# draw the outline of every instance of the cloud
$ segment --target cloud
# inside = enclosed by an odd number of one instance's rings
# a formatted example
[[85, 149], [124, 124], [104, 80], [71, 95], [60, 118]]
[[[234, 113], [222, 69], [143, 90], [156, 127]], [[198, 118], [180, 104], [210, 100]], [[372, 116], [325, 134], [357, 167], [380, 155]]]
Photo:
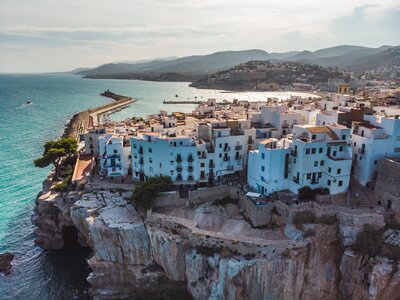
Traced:
[[[269, 51], [312, 50], [337, 44], [359, 44], [369, 46], [381, 44], [398, 43], [399, 12], [397, 0], [381, 0], [378, 6], [373, 0], [340, 0], [330, 1], [308, 0], [297, 1], [259, 0], [205, 0], [201, 1], [183, 0], [110, 0], [70, 0], [57, 5], [54, 0], [0, 0], [0, 70], [16, 70], [21, 71], [28, 65], [31, 71], [40, 71], [43, 66], [42, 59], [46, 61], [46, 67], [52, 70], [74, 68], [83, 65], [93, 65], [114, 61], [209, 53], [214, 51], [259, 48]], [[36, 68], [34, 62], [28, 61], [28, 57], [13, 53], [11, 49], [31, 52], [35, 56]]]

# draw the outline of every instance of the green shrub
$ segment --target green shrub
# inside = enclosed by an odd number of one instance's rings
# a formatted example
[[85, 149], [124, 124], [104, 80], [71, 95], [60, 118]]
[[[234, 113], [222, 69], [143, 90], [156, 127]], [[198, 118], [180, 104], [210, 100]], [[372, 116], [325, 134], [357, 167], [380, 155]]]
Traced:
[[307, 201], [314, 200], [316, 196], [316, 193], [310, 187], [306, 186], [303, 187], [298, 189], [298, 197], [300, 201]]
[[373, 257], [379, 255], [382, 251], [384, 242], [382, 236], [383, 230], [381, 229], [375, 228], [368, 224], [364, 225], [364, 226], [362, 231], [358, 233], [355, 243], [350, 247], [354, 252], [358, 254], [366, 254]]
[[160, 192], [168, 191], [171, 184], [171, 179], [167, 175], [162, 177], [151, 177], [144, 183], [133, 191], [133, 194], [131, 199], [133, 203], [147, 210], [152, 207], [155, 200], [159, 195]]
[[71, 165], [69, 165], [62, 171], [61, 176], [63, 178], [72, 177], [74, 169], [73, 168]]
[[54, 191], [59, 192], [66, 192], [68, 188], [69, 179], [67, 179], [69, 178], [65, 179], [61, 182], [56, 184], [53, 188]]
[[295, 214], [293, 218], [293, 224], [298, 228], [299, 228], [304, 224], [315, 223], [316, 221], [316, 216], [314, 212], [312, 211], [306, 210], [304, 211], [300, 211]]

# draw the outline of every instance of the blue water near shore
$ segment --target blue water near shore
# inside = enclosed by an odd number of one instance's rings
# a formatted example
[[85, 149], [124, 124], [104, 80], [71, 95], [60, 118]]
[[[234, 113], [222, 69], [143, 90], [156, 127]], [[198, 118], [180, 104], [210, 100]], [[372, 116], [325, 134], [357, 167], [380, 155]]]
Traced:
[[[0, 299], [71, 299], [75, 289], [83, 289], [86, 285], [85, 279], [88, 274], [88, 269], [85, 260], [87, 254], [75, 249], [59, 251], [45, 251], [34, 245], [34, 228], [30, 220], [36, 195], [41, 189], [41, 184], [50, 170], [34, 168], [32, 161], [41, 154], [43, 142], [59, 137], [62, 133], [65, 123], [74, 113], [109, 102], [109, 99], [98, 95], [106, 89], [125, 95], [133, 97], [139, 101], [127, 109], [113, 115], [114, 119], [136, 116], [144, 116], [162, 109], [170, 111], [191, 111], [194, 105], [162, 105], [163, 100], [190, 100], [214, 97], [220, 99], [267, 97], [261, 94], [237, 94], [189, 88], [187, 83], [166, 83], [120, 80], [90, 80], [70, 75], [0, 75], [0, 253], [8, 251], [16, 255], [11, 274], [6, 276], [0, 275]], [[33, 104], [26, 104], [26, 100], [31, 100]]]

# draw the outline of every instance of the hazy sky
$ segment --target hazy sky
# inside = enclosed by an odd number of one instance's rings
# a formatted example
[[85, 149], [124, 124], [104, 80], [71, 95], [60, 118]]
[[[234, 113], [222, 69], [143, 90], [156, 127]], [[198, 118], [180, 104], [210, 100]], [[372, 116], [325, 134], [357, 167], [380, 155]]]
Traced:
[[312, 50], [342, 44], [352, 44], [376, 47], [384, 44], [400, 45], [400, 0], [215, 0], [69, 0], [65, 1], [51, 0], [0, 0], [0, 72], [35, 72], [68, 70], [78, 67], [90, 67], [109, 62], [197, 54], [206, 54], [223, 50], [263, 49], [267, 51]]

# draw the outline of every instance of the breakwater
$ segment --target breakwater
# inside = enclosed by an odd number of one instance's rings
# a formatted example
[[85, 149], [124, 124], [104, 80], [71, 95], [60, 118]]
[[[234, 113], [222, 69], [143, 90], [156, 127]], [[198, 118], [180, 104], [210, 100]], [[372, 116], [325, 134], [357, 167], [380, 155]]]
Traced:
[[63, 137], [69, 137], [74, 139], [79, 140], [80, 135], [86, 132], [89, 127], [100, 125], [102, 124], [101, 117], [106, 114], [109, 114], [127, 107], [131, 104], [137, 101], [130, 97], [124, 96], [107, 91], [99, 95], [101, 95], [115, 100], [115, 102], [110, 103], [80, 112], [72, 116], [72, 117], [67, 124], [64, 131]]

